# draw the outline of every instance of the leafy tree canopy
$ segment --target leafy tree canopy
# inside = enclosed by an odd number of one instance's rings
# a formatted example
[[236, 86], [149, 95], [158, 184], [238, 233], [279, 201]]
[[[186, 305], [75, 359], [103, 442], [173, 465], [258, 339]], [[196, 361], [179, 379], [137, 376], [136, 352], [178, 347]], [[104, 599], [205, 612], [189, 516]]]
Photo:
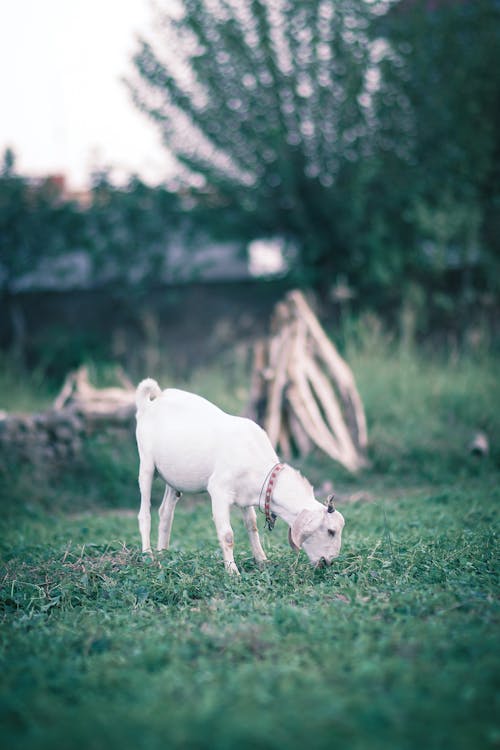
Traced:
[[302, 241], [304, 271], [327, 263], [333, 254], [340, 269], [349, 246], [349, 218], [343, 208], [342, 185], [351, 179], [354, 164], [370, 154], [373, 128], [368, 74], [373, 64], [368, 30], [374, 13], [387, 6], [384, 2], [290, 2], [185, 0], [174, 14], [165, 3], [156, 42], [143, 40], [135, 59], [138, 76], [133, 85], [135, 100], [160, 125], [166, 143], [186, 169], [222, 206], [239, 207], [242, 230], [250, 233], [281, 233]]
[[186, 180], [199, 187], [202, 200], [216, 209], [212, 215], [213, 224], [230, 215], [238, 232], [246, 236], [279, 233], [294, 240], [300, 251], [296, 269], [301, 280], [320, 284], [333, 275], [346, 273], [357, 286], [391, 287], [412, 275], [436, 271], [440, 246], [456, 246], [463, 263], [470, 263], [487, 243], [498, 242], [492, 229], [495, 157], [498, 164], [498, 93], [494, 49], [498, 48], [499, 10], [497, 0], [434, 0], [426, 2], [377, 0], [187, 0], [160, 4], [156, 33], [141, 41], [134, 59], [136, 76], [129, 82], [136, 102], [160, 127], [165, 141], [185, 171]]

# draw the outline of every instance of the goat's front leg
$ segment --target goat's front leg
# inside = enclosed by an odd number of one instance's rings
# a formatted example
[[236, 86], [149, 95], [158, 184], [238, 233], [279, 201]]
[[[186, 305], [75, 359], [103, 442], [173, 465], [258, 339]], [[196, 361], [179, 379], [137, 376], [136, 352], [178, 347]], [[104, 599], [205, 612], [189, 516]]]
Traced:
[[140, 510], [138, 516], [139, 528], [142, 541], [142, 552], [151, 552], [150, 536], [151, 522], [150, 510], [151, 488], [154, 471], [154, 466], [141, 460], [139, 472], [139, 485], [141, 497], [141, 501]]
[[256, 562], [259, 563], [267, 562], [267, 557], [262, 547], [257, 527], [257, 520], [254, 506], [242, 507], [242, 512], [246, 528], [248, 533], [253, 556]]
[[230, 505], [222, 496], [215, 493], [209, 489], [212, 501], [212, 508], [213, 518], [220, 544], [222, 549], [225, 566], [229, 573], [239, 575], [239, 571], [234, 560], [234, 536], [230, 521]]
[[162, 503], [159, 509], [158, 551], [169, 549], [169, 545], [174, 513], [176, 505], [181, 493], [175, 490], [167, 484]]

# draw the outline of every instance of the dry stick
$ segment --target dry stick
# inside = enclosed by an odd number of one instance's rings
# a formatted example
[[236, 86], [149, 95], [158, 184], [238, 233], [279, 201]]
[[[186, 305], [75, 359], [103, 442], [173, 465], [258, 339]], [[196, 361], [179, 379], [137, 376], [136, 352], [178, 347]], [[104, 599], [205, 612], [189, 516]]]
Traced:
[[313, 443], [297, 416], [290, 401], [288, 391], [286, 396], [287, 402], [287, 420], [289, 425], [291, 437], [295, 443], [300, 454], [307, 456], [311, 451]]
[[295, 388], [292, 388], [289, 395], [293, 408], [297, 410], [297, 415], [301, 421], [306, 431], [314, 442], [330, 456], [341, 463], [349, 470], [355, 472], [359, 468], [357, 462], [353, 461], [351, 456], [345, 455], [325, 423], [303, 371], [302, 365], [305, 354], [305, 326], [299, 321], [295, 340], [294, 355], [291, 359], [292, 378]]
[[324, 332], [302, 294], [296, 290], [288, 294], [288, 298], [295, 307], [298, 315], [303, 319], [315, 343], [317, 352], [327, 366], [338, 386], [340, 395], [346, 407], [352, 410], [356, 429], [358, 446], [362, 449], [367, 448], [367, 435], [366, 420], [361, 399], [357, 390], [352, 372]]
[[276, 446], [281, 432], [282, 420], [282, 415], [283, 393], [288, 379], [288, 375], [287, 371], [293, 333], [291, 326], [286, 326], [279, 336], [271, 342], [270, 353], [270, 364], [273, 369], [273, 378], [270, 383], [266, 415], [264, 423], [266, 431], [273, 446]]
[[261, 422], [262, 416], [262, 407], [265, 403], [266, 399], [266, 381], [264, 376], [264, 372], [266, 367], [266, 347], [263, 340], [259, 340], [254, 344], [253, 353], [253, 370], [249, 393], [248, 402], [245, 411], [246, 416], [258, 422]]
[[339, 390], [339, 394], [342, 400], [348, 424], [354, 441], [361, 450], [366, 450], [368, 442], [367, 434], [366, 419], [362, 402], [356, 387], [353, 375], [332, 344], [325, 336], [323, 341], [316, 340], [316, 350], [320, 358], [329, 370]]
[[343, 459], [335, 445], [332, 445], [332, 441], [326, 438], [324, 434], [319, 430], [312, 420], [307, 407], [296, 384], [290, 387], [287, 395], [291, 405], [300, 422], [312, 443], [316, 445], [334, 460], [344, 465]]
[[288, 461], [292, 458], [292, 454], [291, 441], [290, 434], [284, 422], [282, 422], [278, 440], [278, 444], [280, 448], [280, 452], [284, 459]]
[[66, 377], [64, 381], [63, 385], [61, 389], [53, 404], [53, 408], [57, 410], [62, 409], [71, 396], [74, 390], [76, 382], [76, 376], [75, 372], [70, 372]]
[[304, 372], [310, 383], [317, 399], [325, 415], [328, 424], [339, 446], [340, 450], [350, 463], [359, 467], [363, 466], [363, 458], [358, 452], [343, 418], [341, 409], [335, 394], [328, 379], [319, 367], [314, 359], [306, 355], [303, 362]]

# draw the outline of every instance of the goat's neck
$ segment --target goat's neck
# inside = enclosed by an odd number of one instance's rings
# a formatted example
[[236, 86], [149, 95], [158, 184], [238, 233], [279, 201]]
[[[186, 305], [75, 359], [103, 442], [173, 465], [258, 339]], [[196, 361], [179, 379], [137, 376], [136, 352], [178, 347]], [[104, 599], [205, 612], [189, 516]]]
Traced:
[[291, 526], [299, 514], [305, 509], [312, 510], [318, 510], [324, 507], [314, 497], [313, 493], [305, 484], [303, 479], [290, 467], [286, 466], [278, 478], [271, 502], [271, 511]]

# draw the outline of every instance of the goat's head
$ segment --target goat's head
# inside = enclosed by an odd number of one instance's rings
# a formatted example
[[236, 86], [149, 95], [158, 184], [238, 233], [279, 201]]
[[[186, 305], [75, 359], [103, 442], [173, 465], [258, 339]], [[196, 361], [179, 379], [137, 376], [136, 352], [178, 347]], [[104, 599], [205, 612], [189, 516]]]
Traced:
[[300, 512], [289, 530], [289, 542], [293, 549], [297, 551], [302, 547], [313, 565], [318, 566], [322, 564], [330, 565], [340, 552], [342, 532], [345, 523], [343, 515], [334, 508], [333, 501], [333, 496], [329, 496], [327, 506], [315, 510], [304, 510]]

